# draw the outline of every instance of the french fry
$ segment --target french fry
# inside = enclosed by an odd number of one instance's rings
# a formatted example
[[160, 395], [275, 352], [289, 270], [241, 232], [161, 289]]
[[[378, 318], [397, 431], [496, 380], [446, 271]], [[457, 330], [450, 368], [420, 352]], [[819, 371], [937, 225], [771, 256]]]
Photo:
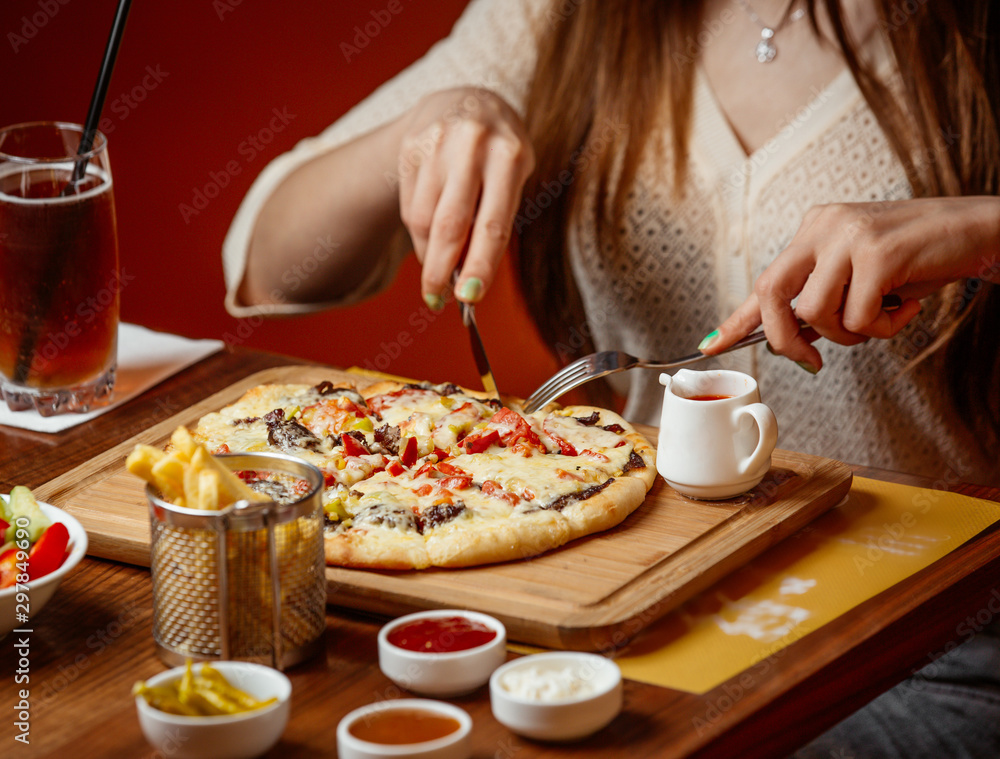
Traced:
[[171, 444], [176, 451], [176, 455], [186, 461], [191, 461], [195, 453], [199, 446], [185, 427], [179, 426], [173, 433], [170, 440]]
[[214, 470], [218, 476], [220, 491], [219, 503], [221, 508], [239, 500], [258, 501], [265, 501], [270, 499], [253, 490], [241, 479], [219, 461], [211, 456], [203, 446], [198, 446], [191, 459], [191, 464], [199, 470]]
[[[219, 510], [220, 506], [221, 488], [219, 477], [215, 471], [210, 469], [202, 469], [197, 471], [198, 481], [197, 508], [208, 510]], [[189, 506], [191, 502], [189, 498]]]
[[127, 470], [156, 486], [164, 498], [179, 506], [208, 510], [222, 509], [239, 500], [266, 501], [267, 497], [251, 489], [244, 481], [211, 455], [203, 445], [197, 443], [186, 428], [178, 427], [171, 436], [169, 454], [147, 445], [137, 445], [126, 459]]
[[138, 444], [128, 456], [126, 460], [126, 466], [128, 471], [144, 479], [148, 482], [153, 482], [153, 476], [151, 472], [153, 465], [167, 456], [163, 451], [148, 445]]
[[186, 500], [184, 482], [185, 464], [174, 456], [168, 455], [154, 464], [151, 470], [154, 484], [166, 498], [177, 503], [178, 498]]

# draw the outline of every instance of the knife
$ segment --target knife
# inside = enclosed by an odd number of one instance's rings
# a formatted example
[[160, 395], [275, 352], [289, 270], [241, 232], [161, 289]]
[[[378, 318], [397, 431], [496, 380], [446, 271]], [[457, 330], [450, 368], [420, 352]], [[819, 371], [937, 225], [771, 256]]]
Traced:
[[[460, 311], [463, 323], [468, 331], [471, 349], [481, 380], [484, 389], [502, 403], [499, 393], [476, 321], [473, 305], [462, 301], [458, 301]], [[457, 270], [453, 276], [453, 284], [457, 279]]]

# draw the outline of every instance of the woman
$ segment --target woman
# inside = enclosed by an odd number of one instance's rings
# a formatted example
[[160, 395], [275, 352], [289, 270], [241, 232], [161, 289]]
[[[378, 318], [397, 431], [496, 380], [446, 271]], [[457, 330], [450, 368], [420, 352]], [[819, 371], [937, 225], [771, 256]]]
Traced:
[[[756, 376], [782, 427], [781, 447], [941, 478], [1000, 484], [1000, 352], [998, 346], [1000, 259], [1000, 146], [996, 99], [1000, 91], [995, 2], [756, 0], [655, 1], [481, 0], [471, 3], [449, 38], [322, 134], [275, 161], [251, 189], [226, 240], [227, 304], [233, 314], [296, 312], [357, 301], [386, 285], [411, 247], [423, 264], [421, 289], [429, 305], [440, 308], [448, 291], [472, 303], [484, 297], [513, 235], [521, 287], [545, 338], [563, 361], [598, 347], [663, 358], [689, 353], [695, 344], [712, 354], [763, 323], [774, 356], [754, 348], [723, 356], [718, 361]], [[661, 390], [654, 371], [617, 375], [612, 387], [626, 398], [624, 414], [635, 421], [656, 421]], [[976, 746], [996, 747], [996, 728], [963, 748], [939, 720], [928, 720], [927, 755], [976, 756]], [[314, 261], [309, 280], [284, 275], [316, 253], [316, 240], [332, 234], [340, 246]], [[982, 720], [995, 727], [998, 701], [991, 690]], [[893, 293], [904, 298], [898, 311], [882, 311], [882, 296]], [[873, 739], [856, 723], [844, 732]]]
[[[724, 324], [708, 352], [718, 350], [763, 319], [772, 348], [800, 365], [752, 349], [724, 357], [723, 364], [755, 374], [782, 424], [781, 447], [957, 481], [998, 482], [997, 345], [983, 326], [1000, 315], [994, 286], [963, 292], [965, 276], [997, 279], [997, 129], [989, 92], [996, 92], [995, 47], [962, 48], [962, 30], [984, 29], [991, 3], [917, 3], [911, 16], [880, 16], [871, 3], [849, 2], [843, 17], [820, 8], [802, 15], [779, 0], [751, 5], [713, 0], [698, 8], [686, 3], [556, 3], [537, 0], [525, 3], [474, 3], [447, 40], [327, 131], [274, 163], [251, 190], [226, 244], [230, 310], [263, 303], [263, 310], [287, 312], [354, 302], [385, 286], [411, 245], [424, 264], [421, 287], [430, 304], [439, 305], [469, 240], [455, 293], [472, 302], [485, 295], [513, 230], [523, 248], [517, 264], [531, 310], [560, 359], [606, 346], [653, 358], [688, 354], [716, 324]], [[656, 421], [660, 390], [654, 372], [630, 372], [614, 383], [632, 420]], [[847, 346], [871, 336], [895, 337], [852, 350], [825, 344], [825, 359], [799, 335], [788, 303], [802, 290], [798, 311], [823, 336]], [[306, 282], [286, 274], [330, 234], [340, 245]], [[916, 296], [959, 280], [921, 303], [910, 299], [891, 316], [877, 310], [878, 295], [893, 290]], [[763, 65], [752, 58], [762, 19], [779, 19], [772, 43], [778, 55]], [[900, 108], [938, 96], [924, 122], [915, 123]], [[799, 377], [826, 361], [825, 381]], [[911, 65], [896, 76], [893, 44]]]

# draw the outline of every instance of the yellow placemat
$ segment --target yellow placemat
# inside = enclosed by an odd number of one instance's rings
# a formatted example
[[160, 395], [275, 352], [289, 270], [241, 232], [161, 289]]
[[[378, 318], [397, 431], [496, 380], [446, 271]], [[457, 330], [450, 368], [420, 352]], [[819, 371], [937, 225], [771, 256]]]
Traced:
[[795, 641], [944, 556], [1000, 518], [1000, 504], [954, 493], [922, 489], [856, 477], [845, 501], [646, 630], [615, 658], [627, 678], [701, 694], [754, 666], [763, 666], [770, 658]]

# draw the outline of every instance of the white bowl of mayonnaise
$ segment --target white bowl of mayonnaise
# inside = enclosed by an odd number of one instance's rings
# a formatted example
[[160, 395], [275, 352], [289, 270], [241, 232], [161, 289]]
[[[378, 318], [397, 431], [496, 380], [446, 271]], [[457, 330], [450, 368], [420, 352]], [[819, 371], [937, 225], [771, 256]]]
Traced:
[[621, 671], [616, 663], [600, 655], [580, 652], [552, 652], [526, 656], [510, 661], [495, 670], [490, 679], [491, 709], [496, 720], [520, 736], [546, 741], [572, 741], [586, 737], [605, 727], [619, 714], [623, 703]]

